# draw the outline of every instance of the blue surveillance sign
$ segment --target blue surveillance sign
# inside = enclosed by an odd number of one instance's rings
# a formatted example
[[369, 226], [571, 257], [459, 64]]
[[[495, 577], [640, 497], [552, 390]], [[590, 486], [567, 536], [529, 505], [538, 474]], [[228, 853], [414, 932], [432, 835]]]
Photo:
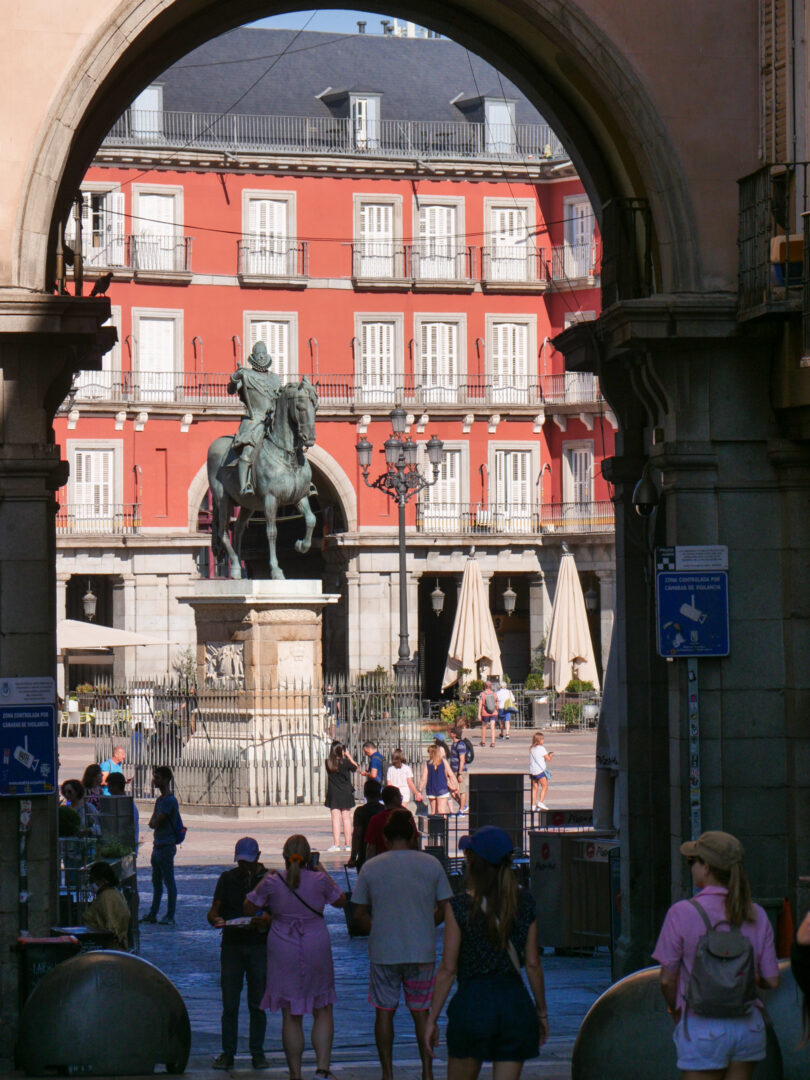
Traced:
[[21, 678], [0, 680], [0, 796], [23, 797], [54, 794], [56, 782], [55, 713], [53, 682], [51, 678]]
[[658, 643], [658, 655], [669, 658], [696, 657], [723, 657], [729, 655], [728, 573], [724, 570], [699, 572], [658, 572], [656, 576]]

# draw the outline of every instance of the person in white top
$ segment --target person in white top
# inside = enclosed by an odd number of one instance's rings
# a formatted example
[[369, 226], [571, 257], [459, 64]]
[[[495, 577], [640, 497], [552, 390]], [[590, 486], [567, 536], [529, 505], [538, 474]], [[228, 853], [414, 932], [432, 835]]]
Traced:
[[510, 732], [511, 712], [507, 711], [507, 705], [511, 705], [512, 701], [512, 694], [507, 684], [503, 681], [496, 692], [496, 699], [498, 707], [498, 716], [499, 738], [503, 738], [510, 739]]
[[554, 754], [546, 749], [544, 745], [544, 732], [537, 732], [533, 737], [530, 752], [529, 772], [532, 784], [531, 799], [532, 809], [544, 810], [548, 808], [545, 803], [550, 773], [547, 766]]
[[422, 801], [422, 796], [414, 783], [412, 770], [403, 751], [397, 747], [392, 754], [392, 764], [388, 767], [386, 775], [386, 785], [398, 787], [402, 795], [402, 805], [406, 807], [412, 798], [418, 803]]

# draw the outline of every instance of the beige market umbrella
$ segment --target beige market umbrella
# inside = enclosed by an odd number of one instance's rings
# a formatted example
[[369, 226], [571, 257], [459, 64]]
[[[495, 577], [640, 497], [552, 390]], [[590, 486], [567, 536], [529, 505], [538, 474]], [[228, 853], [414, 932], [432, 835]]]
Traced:
[[599, 689], [599, 682], [583, 594], [574, 558], [564, 545], [564, 553], [561, 559], [546, 646], [546, 659], [551, 662], [550, 685], [558, 692], [562, 692], [572, 678], [593, 682], [594, 689]]
[[478, 676], [478, 664], [487, 667], [489, 675], [500, 678], [502, 671], [500, 651], [493, 621], [489, 608], [488, 594], [476, 559], [471, 555], [466, 562], [442, 686], [443, 690], [457, 682], [462, 669], [469, 671], [473, 679]]
[[129, 646], [142, 646], [155, 645], [166, 646], [167, 641], [144, 634], [78, 620], [64, 619], [57, 622], [57, 651], [62, 652], [69, 650], [98, 650]]

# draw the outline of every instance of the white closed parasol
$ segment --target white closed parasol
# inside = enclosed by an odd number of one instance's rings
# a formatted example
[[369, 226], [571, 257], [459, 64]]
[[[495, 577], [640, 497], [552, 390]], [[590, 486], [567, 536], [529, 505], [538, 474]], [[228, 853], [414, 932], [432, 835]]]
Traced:
[[471, 554], [466, 561], [442, 686], [443, 690], [457, 682], [463, 668], [469, 672], [472, 679], [478, 677], [478, 665], [486, 666], [489, 676], [500, 677], [502, 673], [500, 650], [489, 606], [488, 595], [478, 564]]
[[599, 682], [587, 617], [586, 607], [574, 557], [564, 545], [564, 553], [561, 559], [546, 646], [546, 657], [551, 666], [549, 683], [558, 693], [563, 692], [572, 678], [591, 682], [595, 689], [599, 690]]

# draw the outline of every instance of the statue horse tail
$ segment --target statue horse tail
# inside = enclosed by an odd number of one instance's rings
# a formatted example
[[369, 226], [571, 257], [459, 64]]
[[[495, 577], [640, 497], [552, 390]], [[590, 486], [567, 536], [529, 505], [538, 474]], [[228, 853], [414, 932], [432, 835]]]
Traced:
[[227, 553], [221, 538], [220, 524], [219, 519], [219, 500], [212, 497], [211, 501], [212, 507], [211, 538], [211, 542], [212, 554], [217, 561], [225, 557]]

